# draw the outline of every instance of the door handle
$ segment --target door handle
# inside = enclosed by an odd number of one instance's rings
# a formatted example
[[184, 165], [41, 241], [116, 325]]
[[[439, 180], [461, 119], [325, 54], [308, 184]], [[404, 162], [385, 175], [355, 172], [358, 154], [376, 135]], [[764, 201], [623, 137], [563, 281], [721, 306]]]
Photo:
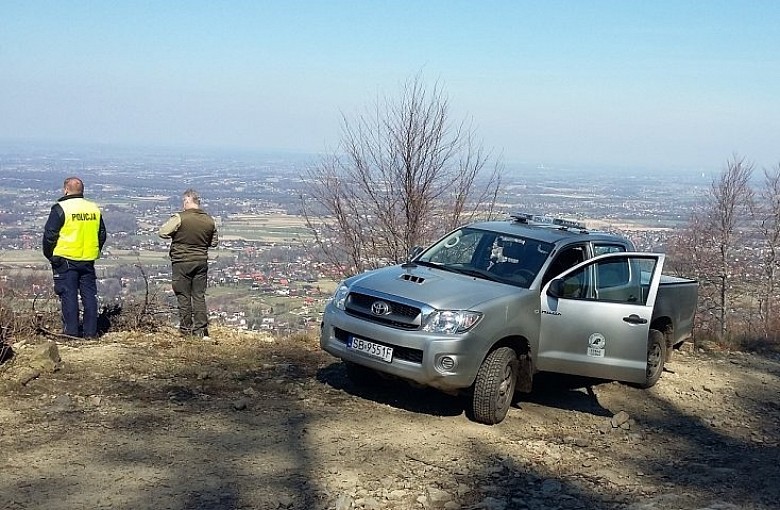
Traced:
[[648, 320], [639, 316], [635, 314], [631, 314], [630, 316], [626, 317], [623, 318], [623, 321], [632, 324], [645, 324], [649, 321]]

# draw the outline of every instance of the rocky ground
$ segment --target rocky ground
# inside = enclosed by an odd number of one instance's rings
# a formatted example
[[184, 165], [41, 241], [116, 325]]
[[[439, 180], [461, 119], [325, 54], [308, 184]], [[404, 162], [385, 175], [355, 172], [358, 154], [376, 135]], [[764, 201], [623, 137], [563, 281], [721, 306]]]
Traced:
[[461, 399], [388, 381], [376, 389], [356, 387], [347, 379], [341, 362], [320, 351], [312, 338], [280, 339], [220, 330], [213, 344], [177, 338], [173, 333], [112, 333], [92, 342], [46, 344], [46, 338], [17, 342], [15, 359], [0, 366], [0, 509], [461, 509], [618, 509], [641, 510], [692, 509], [780, 509], [780, 358], [738, 353], [679, 353], [657, 386], [646, 391], [618, 383], [537, 378], [534, 393], [522, 395], [503, 423], [490, 427], [468, 421]]

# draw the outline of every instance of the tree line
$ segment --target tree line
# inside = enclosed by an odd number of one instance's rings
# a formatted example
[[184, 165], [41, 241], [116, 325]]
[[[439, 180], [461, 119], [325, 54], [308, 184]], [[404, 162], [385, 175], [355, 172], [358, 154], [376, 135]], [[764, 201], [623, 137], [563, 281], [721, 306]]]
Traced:
[[757, 172], [754, 164], [743, 157], [735, 155], [729, 159], [683, 227], [675, 230], [667, 246], [672, 268], [678, 274], [697, 279], [700, 285], [696, 332], [699, 338], [711, 339], [730, 347], [777, 344], [780, 339], [780, 318], [777, 313], [780, 302], [780, 201], [780, 165]]

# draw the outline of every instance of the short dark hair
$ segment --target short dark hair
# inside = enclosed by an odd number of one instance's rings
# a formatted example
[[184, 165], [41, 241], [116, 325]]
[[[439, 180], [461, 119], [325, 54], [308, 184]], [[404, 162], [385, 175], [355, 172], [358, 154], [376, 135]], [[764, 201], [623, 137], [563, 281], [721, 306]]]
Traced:
[[83, 182], [80, 178], [76, 177], [69, 177], [64, 180], [64, 188], [68, 193], [75, 194], [83, 194], [84, 190], [84, 186]]

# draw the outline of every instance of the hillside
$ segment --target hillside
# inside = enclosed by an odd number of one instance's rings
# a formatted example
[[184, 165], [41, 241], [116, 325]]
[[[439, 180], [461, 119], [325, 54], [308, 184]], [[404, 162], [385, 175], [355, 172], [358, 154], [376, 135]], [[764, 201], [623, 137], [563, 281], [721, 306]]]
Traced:
[[656, 387], [647, 391], [612, 382], [568, 381], [539, 378], [534, 392], [521, 397], [504, 422], [492, 428], [467, 421], [460, 399], [388, 381], [378, 389], [357, 388], [347, 380], [341, 363], [320, 351], [314, 338], [274, 338], [222, 329], [215, 332], [216, 344], [179, 339], [171, 330], [160, 333], [111, 333], [94, 342], [58, 343], [56, 351], [39, 338], [16, 343], [17, 357], [0, 368], [0, 509], [340, 509], [631, 509], [777, 509], [780, 505], [780, 404], [780, 359], [740, 353], [680, 353]]

